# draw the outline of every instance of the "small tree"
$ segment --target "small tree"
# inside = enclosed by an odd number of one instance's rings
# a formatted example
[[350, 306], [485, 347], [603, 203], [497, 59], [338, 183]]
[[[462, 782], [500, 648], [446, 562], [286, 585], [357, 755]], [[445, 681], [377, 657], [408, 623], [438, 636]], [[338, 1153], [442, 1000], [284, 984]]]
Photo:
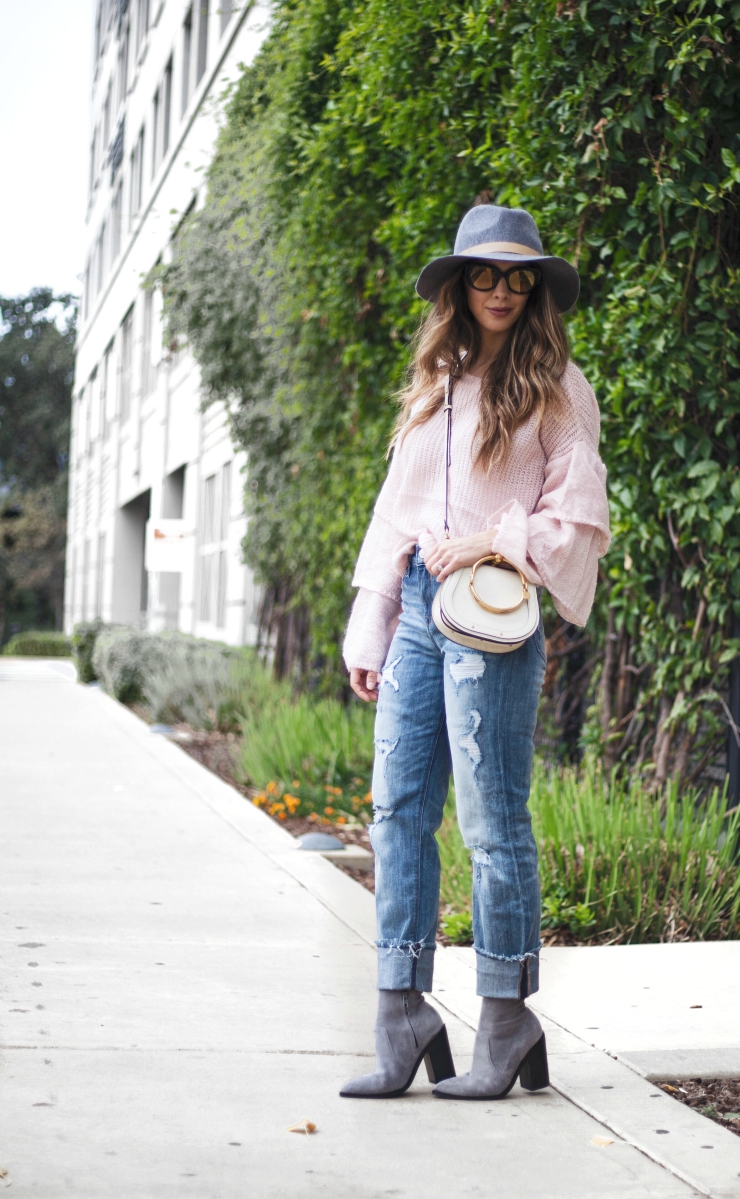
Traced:
[[37, 288], [26, 296], [0, 299], [2, 322], [0, 329], [0, 641], [21, 627], [61, 627], [63, 614], [64, 554], [66, 531], [67, 482], [76, 313], [76, 301], [69, 295], [55, 296], [50, 289]]

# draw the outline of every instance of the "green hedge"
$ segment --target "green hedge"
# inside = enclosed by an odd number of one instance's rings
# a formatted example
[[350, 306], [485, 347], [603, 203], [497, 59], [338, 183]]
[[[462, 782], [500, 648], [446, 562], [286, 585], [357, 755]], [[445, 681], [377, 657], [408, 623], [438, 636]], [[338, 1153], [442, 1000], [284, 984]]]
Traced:
[[1, 650], [4, 655], [28, 657], [71, 657], [73, 653], [73, 645], [71, 639], [61, 632], [51, 631], [26, 631], [14, 635]]
[[[235, 438], [249, 452], [247, 556], [271, 595], [278, 624], [297, 609], [310, 617], [311, 668], [329, 688], [344, 678], [338, 651], [351, 595], [352, 568], [385, 466], [384, 451], [395, 413], [391, 395], [404, 378], [411, 339], [424, 306], [413, 294], [422, 263], [450, 248], [460, 216], [477, 200], [526, 206], [536, 216], [547, 247], [579, 264], [584, 292], [568, 323], [575, 356], [600, 398], [614, 535], [586, 638], [547, 612], [560, 667], [554, 696], [560, 735], [574, 748], [589, 704], [586, 742], [626, 769], [649, 766], [659, 784], [672, 773], [689, 779], [725, 747], [727, 664], [740, 648], [730, 623], [740, 612], [740, 72], [736, 47], [740, 3], [696, 0], [276, 0], [271, 33], [235, 88], [210, 174], [208, 199], [182, 232], [173, 265], [164, 269], [171, 333], [189, 338], [209, 397], [229, 401]], [[284, 637], [302, 655], [302, 638]]]

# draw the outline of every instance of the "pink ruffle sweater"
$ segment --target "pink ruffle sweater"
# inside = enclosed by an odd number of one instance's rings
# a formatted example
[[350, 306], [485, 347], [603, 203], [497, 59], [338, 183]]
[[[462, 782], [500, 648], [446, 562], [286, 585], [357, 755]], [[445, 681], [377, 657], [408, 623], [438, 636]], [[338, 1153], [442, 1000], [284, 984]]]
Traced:
[[[449, 517], [451, 538], [491, 531], [491, 552], [498, 552], [521, 569], [531, 583], [547, 587], [561, 616], [577, 625], [585, 625], [594, 599], [598, 559], [605, 554], [610, 540], [605, 468], [598, 455], [599, 412], [593, 391], [578, 367], [570, 361], [561, 380], [567, 401], [561, 412], [546, 412], [539, 423], [532, 417], [515, 431], [506, 461], [489, 472], [473, 464], [481, 380], [466, 374], [454, 386]], [[348, 625], [343, 650], [346, 666], [381, 671], [400, 613], [401, 585], [409, 554], [417, 544], [426, 555], [444, 535], [444, 415], [441, 408], [427, 422], [411, 430], [396, 449], [357, 562], [352, 585], [360, 588]]]

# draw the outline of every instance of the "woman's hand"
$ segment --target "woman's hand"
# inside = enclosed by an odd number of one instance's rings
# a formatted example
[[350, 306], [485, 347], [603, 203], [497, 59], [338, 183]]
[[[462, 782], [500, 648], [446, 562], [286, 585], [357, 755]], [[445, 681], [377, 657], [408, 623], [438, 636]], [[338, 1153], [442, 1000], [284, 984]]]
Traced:
[[378, 686], [380, 679], [379, 673], [358, 668], [352, 668], [350, 672], [350, 684], [353, 690], [365, 702], [378, 700]]
[[495, 530], [491, 529], [479, 534], [467, 537], [442, 540], [434, 548], [425, 560], [425, 566], [429, 573], [439, 581], [443, 580], [449, 575], [460, 568], [474, 565], [479, 559], [491, 555], [493, 538]]

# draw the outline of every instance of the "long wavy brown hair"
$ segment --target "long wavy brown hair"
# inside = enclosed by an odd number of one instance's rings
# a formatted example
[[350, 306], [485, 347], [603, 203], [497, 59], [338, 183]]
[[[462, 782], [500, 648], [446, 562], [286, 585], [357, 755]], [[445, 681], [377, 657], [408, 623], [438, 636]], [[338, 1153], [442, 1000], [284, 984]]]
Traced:
[[[542, 282], [532, 292], [502, 351], [496, 356], [481, 384], [476, 463], [488, 470], [506, 458], [515, 429], [534, 414], [539, 421], [546, 407], [561, 405], [563, 395], [560, 381], [570, 356], [565, 326], [547, 287]], [[443, 405], [445, 376], [460, 377], [478, 358], [481, 347], [480, 327], [469, 309], [462, 268], [443, 285], [436, 302], [423, 321], [416, 336], [409, 383], [398, 397], [401, 409], [391, 441], [391, 449], [414, 427], [424, 423]]]

